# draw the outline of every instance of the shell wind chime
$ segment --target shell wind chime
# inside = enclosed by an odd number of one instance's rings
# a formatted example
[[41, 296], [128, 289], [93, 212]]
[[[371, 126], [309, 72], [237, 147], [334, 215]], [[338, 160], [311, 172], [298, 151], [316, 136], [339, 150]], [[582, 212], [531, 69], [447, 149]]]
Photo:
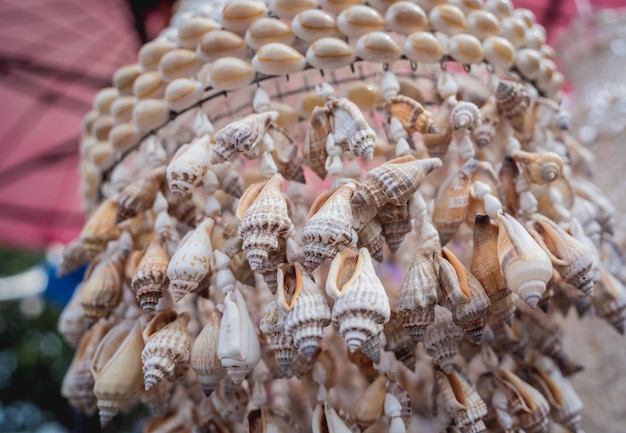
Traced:
[[581, 368], [564, 352], [558, 316], [575, 306], [580, 315], [597, 315], [623, 334], [626, 321], [626, 289], [612, 264], [620, 253], [611, 247], [613, 209], [610, 204], [575, 167], [566, 113], [561, 107], [563, 75], [555, 69], [544, 31], [529, 10], [513, 8], [509, 0], [461, 1], [409, 1], [243, 0], [220, 1], [180, 0], [169, 27], [139, 50], [137, 64], [124, 65], [113, 75], [112, 86], [99, 92], [84, 120], [81, 144], [81, 189], [89, 218], [78, 238], [66, 247], [61, 272], [89, 263], [88, 271], [60, 319], [59, 330], [77, 351], [61, 390], [76, 410], [90, 414], [97, 409], [103, 425], [141, 399], [154, 411], [143, 432], [195, 431], [268, 432], [385, 432], [432, 431], [420, 424], [426, 421], [437, 431], [548, 432], [556, 426], [580, 433], [582, 404], [568, 378]]

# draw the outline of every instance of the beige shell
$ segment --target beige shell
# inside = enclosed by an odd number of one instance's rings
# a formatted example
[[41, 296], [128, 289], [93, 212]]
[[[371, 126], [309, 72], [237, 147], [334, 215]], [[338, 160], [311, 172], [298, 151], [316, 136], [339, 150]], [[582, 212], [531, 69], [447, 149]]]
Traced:
[[564, 163], [560, 156], [555, 153], [546, 151], [544, 152], [530, 153], [518, 150], [511, 155], [515, 161], [521, 164], [525, 172], [528, 176], [531, 182], [538, 184], [546, 184], [555, 181], [562, 175], [564, 168]]
[[297, 14], [302, 12], [316, 7], [316, 0], [272, 0], [268, 3], [272, 12], [282, 19], [291, 19]]
[[343, 10], [337, 17], [337, 27], [340, 32], [349, 38], [358, 38], [369, 32], [377, 30], [384, 30], [385, 22], [382, 16], [374, 9], [368, 6], [360, 5], [356, 5]]
[[143, 374], [145, 389], [149, 390], [164, 378], [175, 379], [180, 370], [186, 367], [189, 361], [191, 348], [191, 341], [187, 329], [190, 318], [188, 313], [177, 314], [171, 310], [159, 312], [149, 323], [143, 333], [145, 345], [141, 355], [143, 366]]
[[424, 108], [420, 103], [406, 96], [398, 95], [387, 99], [383, 106], [383, 114], [386, 124], [391, 124], [392, 117], [397, 118], [410, 136], [416, 132], [422, 134], [436, 134], [438, 131], [433, 121], [432, 113]]
[[294, 34], [299, 38], [307, 42], [313, 42], [324, 37], [334, 37], [338, 36], [338, 32], [336, 28], [335, 18], [324, 10], [316, 9], [308, 9], [298, 13], [293, 19], [291, 23], [291, 28]]
[[400, 45], [388, 33], [380, 31], [375, 32], [369, 32], [360, 37], [357, 42], [355, 53], [358, 57], [366, 61], [371, 62], [389, 64], [399, 59], [402, 54]]
[[287, 334], [285, 330], [285, 322], [287, 314], [284, 310], [280, 308], [277, 301], [271, 301], [267, 306], [264, 314], [259, 323], [259, 328], [269, 339], [269, 347], [273, 350], [277, 361], [281, 368], [287, 369], [292, 362], [297, 353], [298, 349], [292, 336]]
[[[379, 262], [383, 262], [383, 250], [385, 239], [383, 236], [383, 229], [380, 222], [376, 219], [372, 219], [357, 231], [358, 238], [357, 243], [357, 247], [367, 247], [373, 259]], [[411, 229], [410, 222], [409, 224], [409, 230]], [[402, 237], [405, 235], [402, 232]]]
[[167, 178], [170, 190], [175, 197], [180, 198], [188, 196], [193, 192], [194, 188], [200, 185], [208, 169], [209, 163], [209, 136], [204, 136], [189, 144], [181, 147], [171, 160], [167, 168]]
[[275, 174], [268, 181], [253, 185], [248, 188], [240, 200], [237, 210], [237, 216], [241, 221], [238, 232], [252, 270], [260, 269], [268, 258], [268, 254], [278, 249], [278, 238], [283, 236], [293, 229], [293, 225], [289, 217], [287, 201], [281, 191], [283, 180], [281, 174]]
[[214, 89], [227, 91], [236, 90], [244, 87], [251, 83], [255, 76], [255, 71], [249, 63], [239, 58], [233, 57], [221, 57], [209, 65], [208, 84]]
[[411, 156], [403, 156], [389, 161], [369, 171], [363, 182], [356, 191], [352, 200], [355, 205], [374, 205], [379, 208], [388, 203], [400, 206], [408, 202], [409, 198], [418, 190], [427, 175], [433, 170], [442, 166], [441, 160], [435, 158], [419, 160]]
[[552, 276], [552, 263], [546, 254], [520, 223], [508, 214], [498, 215], [498, 258], [510, 289], [514, 292], [531, 307], [535, 307], [546, 288], [546, 284]]
[[262, 140], [270, 123], [278, 118], [278, 112], [273, 111], [270, 111], [258, 114], [253, 114], [239, 121], [233, 122], [218, 131], [215, 135], [216, 144], [213, 148], [211, 159], [212, 164], [222, 163], [228, 161], [233, 161], [236, 157], [238, 153], [243, 153], [250, 159], [254, 159], [258, 157], [259, 153], [258, 145]]
[[240, 384], [260, 360], [260, 346], [255, 327], [250, 319], [245, 302], [239, 290], [235, 289], [226, 294], [224, 302], [225, 306], [220, 328], [220, 333], [218, 347], [218, 356], [222, 364], [235, 384]]
[[453, 371], [447, 374], [441, 371], [435, 371], [435, 378], [440, 390], [440, 396], [436, 399], [440, 403], [440, 407], [446, 412], [456, 426], [464, 431], [473, 432], [478, 432], [486, 430], [482, 419], [487, 413], [487, 405], [469, 382], [461, 375], [455, 371]]
[[328, 105], [332, 113], [333, 119], [333, 137], [336, 144], [346, 143], [349, 151], [356, 156], [360, 156], [366, 159], [372, 159], [375, 145], [376, 135], [374, 131], [368, 124], [358, 106], [346, 98], [339, 98], [331, 101]]
[[498, 18], [493, 14], [485, 10], [477, 10], [470, 12], [467, 16], [467, 22], [470, 33], [482, 41], [490, 37], [498, 37], [500, 32], [500, 24]]
[[416, 4], [405, 1], [397, 2], [390, 5], [385, 14], [385, 21], [387, 26], [393, 31], [399, 34], [406, 35], [416, 32], [428, 30], [428, 18], [424, 10]]
[[259, 50], [265, 44], [277, 42], [287, 45], [291, 45], [294, 41], [295, 37], [288, 25], [282, 21], [267, 17], [256, 20], [246, 31], [245, 40], [249, 47], [255, 50]]
[[393, 352], [397, 360], [405, 365], [410, 371], [414, 371], [416, 365], [415, 346], [415, 342], [412, 338], [407, 329], [404, 328], [402, 316], [394, 311], [392, 311], [390, 319], [385, 325], [383, 330], [386, 343], [383, 350]]
[[141, 67], [137, 64], [131, 64], [120, 67], [116, 70], [113, 75], [112, 81], [114, 86], [118, 89], [119, 94], [122, 96], [127, 96], [132, 95], [132, 91], [134, 82], [137, 78], [142, 72]]
[[493, 140], [496, 134], [499, 123], [499, 118], [495, 102], [495, 98], [491, 97], [487, 99], [480, 109], [482, 123], [472, 130], [472, 137], [478, 148], [483, 148], [489, 145]]
[[257, 272], [261, 274], [270, 291], [274, 294], [276, 293], [278, 286], [278, 281], [277, 270], [280, 264], [286, 263], [287, 261], [286, 240], [281, 237], [278, 240], [278, 246], [276, 250], [268, 253], [267, 259], [262, 262], [259, 268], [257, 268]]
[[177, 37], [178, 45], [182, 48], [195, 49], [205, 34], [214, 30], [220, 29], [220, 24], [209, 18], [199, 16], [195, 16], [185, 20], [182, 20], [178, 26], [178, 32]]
[[80, 302], [83, 308], [85, 318], [92, 323], [98, 319], [107, 316], [112, 309], [117, 306], [121, 299], [122, 291], [123, 263], [126, 257], [119, 251], [107, 251], [106, 256], [89, 269], [85, 276], [85, 282], [82, 288]]
[[82, 336], [87, 329], [89, 324], [85, 319], [82, 306], [80, 304], [80, 299], [82, 288], [82, 284], [79, 284], [75, 289], [70, 300], [63, 309], [59, 317], [57, 324], [57, 330], [64, 340], [70, 347], [75, 348], [81, 340]]
[[[534, 80], [538, 78], [540, 71], [540, 67], [542, 59], [540, 52], [530, 48], [524, 48], [517, 51], [515, 55], [515, 66], [523, 77], [530, 80]], [[514, 27], [519, 28], [519, 23], [512, 23]], [[512, 41], [511, 41], [514, 45], [516, 44]]]
[[498, 85], [496, 92], [496, 104], [499, 114], [510, 121], [512, 125], [515, 129], [520, 130], [523, 126], [524, 117], [530, 105], [530, 99], [525, 86], [520, 83], [509, 81], [501, 80]]
[[139, 51], [138, 57], [139, 63], [144, 71], [156, 71], [158, 68], [162, 57], [167, 53], [171, 51], [175, 48], [170, 42], [163, 39], [157, 39], [143, 45]]
[[349, 65], [355, 61], [355, 56], [352, 47], [342, 40], [335, 37], [322, 37], [312, 43], [307, 50], [306, 55], [306, 59], [309, 64], [314, 67], [322, 70], [327, 69], [337, 69]]
[[465, 16], [461, 9], [452, 5], [437, 5], [429, 13], [429, 21], [432, 28], [436, 31], [444, 33], [448, 35], [453, 35], [467, 31], [467, 24]]
[[515, 47], [505, 38], [498, 36], [491, 36], [482, 41], [485, 60], [496, 68], [497, 71], [507, 70], [515, 63]]
[[286, 180], [292, 180], [301, 183], [306, 183], [303, 167], [303, 160], [302, 156], [298, 155], [298, 148], [293, 140], [289, 135], [286, 130], [272, 124], [268, 129], [268, 133], [274, 144], [274, 149], [271, 153], [274, 160], [278, 168], [278, 172], [282, 174]]
[[110, 421], [128, 401], [135, 397], [142, 389], [143, 378], [141, 368], [141, 353], [144, 345], [140, 320], [126, 320], [121, 322], [107, 333], [101, 341], [94, 354], [91, 369], [95, 382], [93, 390], [98, 402], [100, 421], [103, 426], [109, 423]]
[[387, 383], [387, 379], [385, 375], [380, 375], [363, 391], [353, 408], [354, 415], [358, 424], [363, 427], [370, 426], [380, 418], [383, 414], [386, 387]]
[[490, 222], [489, 216], [484, 215], [477, 215], [475, 220], [473, 236], [473, 249], [472, 260], [470, 270], [480, 283], [484, 289], [491, 302], [489, 310], [510, 326], [512, 325], [513, 315], [515, 309], [513, 295], [511, 291], [508, 287], [500, 266], [497, 253], [498, 235], [498, 229], [496, 225]]
[[184, 49], [175, 49], [164, 54], [159, 63], [159, 73], [164, 80], [168, 82], [172, 81], [178, 78], [188, 78], [194, 75], [200, 68], [201, 64], [195, 51]]
[[[325, 297], [318, 286], [311, 277], [299, 263], [295, 263], [295, 291], [287, 303], [288, 311], [285, 323], [285, 333], [293, 337], [294, 343], [307, 358], [311, 359], [317, 349], [319, 341], [322, 339], [325, 327], [331, 323], [331, 312]], [[281, 301], [281, 306], [285, 307], [284, 302], [288, 300], [283, 298], [279, 289], [279, 294]]]
[[134, 96], [120, 96], [113, 102], [110, 109], [110, 113], [113, 118], [114, 123], [118, 124], [132, 121], [132, 111], [137, 100]]
[[257, 51], [251, 62], [253, 68], [258, 72], [269, 75], [285, 75], [295, 73], [303, 70], [306, 65], [306, 59], [296, 50], [287, 44], [278, 42], [271, 42], [260, 47]]
[[133, 87], [133, 95], [139, 100], [150, 98], [164, 98], [165, 93], [166, 84], [157, 72], [152, 71], [150, 72], [144, 72], [134, 80]]
[[90, 260], [105, 249], [108, 242], [118, 238], [121, 232], [115, 223], [117, 208], [117, 204], [114, 198], [108, 198], [101, 203], [94, 213], [90, 216], [82, 230], [80, 236], [83, 252], [83, 258], [85, 261]]
[[214, 224], [212, 218], [207, 218], [181, 243], [169, 262], [167, 269], [167, 275], [170, 281], [170, 290], [174, 298], [177, 302], [189, 293], [194, 292], [198, 287], [200, 283], [210, 273], [210, 260], [213, 248], [211, 243], [210, 234]]
[[454, 107], [450, 115], [450, 122], [452, 129], [456, 132], [477, 128], [481, 123], [481, 113], [479, 108], [474, 103], [465, 101], [459, 101]]
[[451, 108], [449, 104], [443, 103], [433, 118], [434, 128], [439, 132], [435, 133], [423, 134], [423, 142], [428, 151], [428, 154], [432, 157], [439, 157], [441, 158], [446, 154], [454, 136], [450, 123]]
[[151, 208], [158, 193], [165, 176], [165, 167], [160, 167], [153, 170], [144, 178], [132, 183], [122, 190], [117, 197], [118, 204], [116, 218], [116, 223], [119, 223]]
[[460, 34], [456, 34], [450, 38], [448, 45], [448, 50], [451, 57], [457, 62], [465, 65], [478, 64], [483, 61], [484, 53], [482, 45], [479, 39], [469, 34], [462, 33]]
[[144, 313], [150, 313], [154, 310], [158, 301], [163, 295], [163, 291], [167, 278], [166, 271], [169, 261], [169, 257], [164, 248], [160, 237], [155, 237], [149, 244], [143, 257], [140, 262], [132, 279], [132, 287]]
[[601, 267], [600, 272], [600, 280], [596, 286], [596, 292], [593, 297], [593, 302], [598, 316], [606, 320], [622, 335], [625, 333], [626, 325], [626, 288], [618, 279], [605, 269]]
[[266, 5], [262, 2], [254, 0], [242, 0], [231, 2], [223, 6], [221, 17], [221, 21], [225, 28], [234, 32], [242, 33], [256, 20], [266, 15], [267, 11]]
[[179, 78], [170, 82], [166, 87], [165, 96], [166, 104], [169, 109], [173, 111], [179, 111], [196, 104], [200, 101], [204, 92], [204, 87], [201, 82], [191, 78]]
[[406, 234], [411, 231], [412, 227], [408, 203], [398, 206], [388, 203], [378, 209], [377, 218], [380, 223], [385, 241], [393, 253], [397, 252]]
[[144, 99], [137, 102], [133, 109], [132, 119], [134, 124], [140, 132], [146, 132], [158, 128], [166, 123], [169, 118], [169, 110], [166, 108], [165, 101], [160, 99]]
[[315, 408], [312, 415], [312, 433], [351, 433], [352, 431], [339, 416], [335, 410], [326, 402], [319, 402]]
[[332, 312], [332, 320], [345, 340], [351, 353], [358, 349], [367, 340], [378, 335], [383, 330], [380, 326], [387, 322], [390, 317], [389, 299], [380, 280], [376, 275], [370, 255], [366, 248], [361, 248], [357, 254], [350, 249], [346, 248], [333, 259], [326, 285], [327, 292], [336, 299]]
[[206, 62], [215, 62], [219, 59], [224, 57], [235, 58], [245, 55], [247, 48], [243, 38], [236, 34], [225, 30], [214, 30], [203, 35], [196, 51], [200, 60]]
[[325, 167], [325, 163], [328, 156], [326, 148], [326, 143], [328, 135], [332, 132], [331, 118], [330, 111], [325, 107], [314, 107], [310, 117], [304, 145], [304, 155], [310, 167], [321, 179], [325, 179], [327, 172]]
[[434, 359], [432, 361], [446, 373], [451, 373], [454, 368], [454, 358], [458, 351], [458, 344], [464, 335], [464, 331], [453, 322], [452, 316], [448, 310], [440, 307], [436, 307], [434, 323], [426, 329], [423, 341], [425, 352]]
[[402, 51], [406, 57], [415, 62], [429, 64], [435, 64], [440, 62], [444, 54], [444, 50], [441, 43], [439, 41], [432, 33], [423, 31], [421, 32], [415, 32], [409, 35], [405, 40]]
[[226, 375], [226, 371], [218, 358], [217, 351], [220, 329], [220, 324], [223, 314], [215, 307], [210, 313], [206, 324], [194, 341], [190, 357], [190, 367], [194, 370], [202, 388], [206, 396], [210, 395], [218, 384]]

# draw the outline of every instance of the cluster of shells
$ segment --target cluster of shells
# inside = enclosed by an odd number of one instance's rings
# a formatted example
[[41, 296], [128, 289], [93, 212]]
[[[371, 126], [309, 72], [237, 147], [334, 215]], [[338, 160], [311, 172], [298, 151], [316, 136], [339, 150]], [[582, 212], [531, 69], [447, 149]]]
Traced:
[[588, 161], [589, 154], [568, 131], [568, 116], [560, 107], [562, 75], [556, 70], [544, 33], [528, 10], [513, 10], [508, 0], [383, 1], [270, 0], [231, 0], [217, 11], [199, 1], [183, 2], [169, 29], [139, 50], [138, 63], [120, 68], [113, 77], [113, 87], [99, 91], [85, 120], [81, 152], [82, 191], [89, 218], [81, 233], [65, 250], [62, 273], [89, 263], [85, 276], [60, 318], [59, 330], [76, 351], [61, 392], [79, 412], [98, 413], [104, 425], [120, 411], [143, 401], [155, 414], [144, 426], [144, 432], [407, 432], [424, 421], [437, 431], [580, 432], [582, 402], [567, 378], [582, 369], [562, 350], [560, 318], [574, 306], [579, 315], [596, 314], [623, 334], [626, 317], [626, 291], [620, 273], [623, 261], [611, 238], [613, 209], [604, 197], [575, 167]]

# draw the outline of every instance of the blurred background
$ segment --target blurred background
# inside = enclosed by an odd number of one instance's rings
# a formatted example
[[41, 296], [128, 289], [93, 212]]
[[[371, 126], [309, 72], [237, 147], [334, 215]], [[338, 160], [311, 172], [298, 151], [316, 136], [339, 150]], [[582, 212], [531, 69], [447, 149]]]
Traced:
[[[98, 432], [100, 428], [96, 419], [86, 418], [72, 411], [60, 394], [60, 386], [73, 352], [56, 332], [58, 315], [82, 277], [82, 269], [59, 280], [56, 271], [63, 245], [78, 235], [84, 221], [78, 187], [79, 139], [81, 119], [90, 108], [92, 99], [97, 90], [111, 85], [110, 78], [119, 66], [135, 62], [140, 45], [154, 38], [168, 23], [173, 2], [169, 0], [2, 0], [0, 4], [0, 127], [0, 432]], [[625, 139], [626, 105], [626, 15], [613, 9], [624, 5], [623, 0], [513, 0], [515, 7], [531, 9], [548, 32], [548, 39], [557, 50], [562, 70], [568, 80], [567, 104], [572, 112], [573, 124], [595, 155], [595, 181], [608, 192], [614, 203], [623, 213], [626, 200], [620, 199], [619, 186], [624, 185], [623, 152], [616, 144]], [[105, 431], [137, 431], [136, 416], [120, 416]], [[599, 385], [584, 376], [580, 381], [591, 389]], [[600, 420], [593, 431], [605, 431]]]

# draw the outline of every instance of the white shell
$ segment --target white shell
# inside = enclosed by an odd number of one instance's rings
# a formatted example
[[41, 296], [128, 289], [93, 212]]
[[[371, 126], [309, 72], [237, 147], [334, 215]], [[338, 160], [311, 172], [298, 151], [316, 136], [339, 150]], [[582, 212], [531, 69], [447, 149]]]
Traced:
[[269, 6], [270, 10], [277, 16], [282, 19], [291, 19], [297, 14], [303, 11], [309, 10], [316, 7], [316, 0], [269, 0]]
[[538, 77], [540, 70], [540, 66], [542, 59], [541, 55], [538, 51], [527, 48], [517, 51], [515, 58], [515, 66], [526, 79], [533, 80]]
[[420, 63], [434, 64], [439, 63], [444, 53], [443, 48], [440, 42], [432, 33], [426, 32], [416, 32], [408, 36], [405, 40], [403, 47], [403, 52], [406, 57], [413, 61]]
[[354, 62], [355, 58], [352, 48], [345, 42], [337, 38], [325, 37], [317, 40], [311, 44], [306, 53], [306, 60], [313, 67], [321, 69], [337, 69], [348, 65]]
[[194, 188], [199, 186], [208, 168], [209, 162], [209, 137], [206, 135], [186, 146], [181, 147], [170, 162], [167, 168], [167, 178], [170, 189], [175, 197], [183, 197], [191, 194]]
[[483, 48], [485, 60], [493, 65], [496, 69], [501, 71], [509, 68], [515, 63], [515, 48], [507, 39], [498, 36], [487, 37], [483, 42]]
[[252, 59], [252, 66], [257, 71], [269, 75], [285, 75], [297, 72], [303, 70], [306, 65], [306, 60], [299, 52], [287, 45], [280, 43], [270, 43], [261, 47]]
[[169, 83], [166, 89], [165, 95], [166, 105], [170, 110], [178, 111], [195, 104], [200, 101], [204, 90], [202, 83], [190, 78], [179, 78]]
[[357, 42], [356, 49], [357, 56], [367, 61], [381, 63], [391, 63], [400, 58], [401, 54], [401, 48], [397, 43], [388, 33], [380, 32], [371, 32], [360, 37]]
[[429, 14], [429, 20], [432, 28], [436, 31], [449, 35], [453, 35], [467, 31], [467, 23], [463, 12], [459, 7], [447, 4], [445, 5], [438, 5], [431, 10]]
[[477, 64], [481, 62], [484, 54], [482, 46], [479, 40], [475, 37], [469, 34], [456, 34], [450, 38], [448, 47], [450, 56], [456, 61], [463, 64]]
[[213, 30], [220, 29], [221, 25], [212, 19], [200, 16], [195, 16], [181, 22], [178, 26], [177, 43], [182, 48], [195, 49], [204, 35], [205, 34]]
[[161, 59], [159, 66], [159, 75], [166, 81], [171, 81], [177, 78], [183, 78], [190, 77], [196, 73], [200, 68], [201, 64], [195, 51], [184, 49], [175, 49], [165, 54]]
[[482, 10], [480, 11], [473, 11], [467, 16], [467, 20], [470, 33], [481, 41], [492, 36], [498, 36], [500, 33], [500, 24], [498, 19], [491, 13], [487, 11]]
[[368, 6], [360, 5], [350, 7], [340, 13], [337, 18], [337, 27], [340, 32], [349, 38], [357, 38], [369, 32], [379, 30], [384, 30], [385, 22], [382, 16], [374, 9]]
[[114, 123], [118, 124], [131, 121], [133, 108], [137, 101], [136, 97], [130, 96], [120, 96], [111, 104], [110, 109], [110, 113], [113, 118]]
[[209, 73], [207, 77], [208, 84], [215, 89], [222, 90], [236, 90], [246, 86], [252, 82], [255, 76], [254, 69], [246, 62], [238, 58], [229, 57], [220, 58], [210, 65]]
[[299, 38], [307, 42], [313, 42], [324, 37], [335, 37], [339, 35], [334, 17], [322, 10], [316, 9], [310, 9], [299, 13], [292, 19], [291, 27], [294, 34]]
[[238, 33], [244, 33], [249, 26], [256, 20], [266, 15], [267, 13], [267, 6], [262, 2], [254, 0], [234, 0], [226, 3], [223, 7], [221, 13], [220, 19], [225, 29]]
[[133, 122], [139, 131], [146, 131], [154, 129], [164, 124], [169, 118], [169, 112], [166, 107], [165, 101], [158, 99], [146, 99], [138, 102], [133, 109], [133, 116], [132, 114]]
[[196, 51], [199, 59], [203, 62], [214, 62], [218, 59], [225, 57], [230, 57], [239, 58], [244, 56], [248, 49], [243, 38], [236, 34], [225, 30], [215, 30], [204, 35], [199, 44]]
[[385, 16], [385, 21], [388, 27], [393, 31], [399, 34], [406, 35], [416, 32], [428, 30], [429, 26], [428, 18], [426, 13], [422, 8], [415, 4], [408, 1], [399, 1], [392, 4], [387, 10]]
[[274, 42], [278, 42], [287, 45], [291, 45], [295, 38], [295, 36], [288, 25], [279, 20], [273, 19], [275, 18], [264, 17], [253, 22], [247, 30], [244, 38], [247, 45], [254, 50], [259, 50], [263, 45]]
[[515, 48], [520, 48], [523, 44], [525, 40], [525, 36], [526, 28], [523, 21], [519, 18], [515, 17], [508, 17], [501, 20], [500, 27], [501, 35], [512, 43]]

